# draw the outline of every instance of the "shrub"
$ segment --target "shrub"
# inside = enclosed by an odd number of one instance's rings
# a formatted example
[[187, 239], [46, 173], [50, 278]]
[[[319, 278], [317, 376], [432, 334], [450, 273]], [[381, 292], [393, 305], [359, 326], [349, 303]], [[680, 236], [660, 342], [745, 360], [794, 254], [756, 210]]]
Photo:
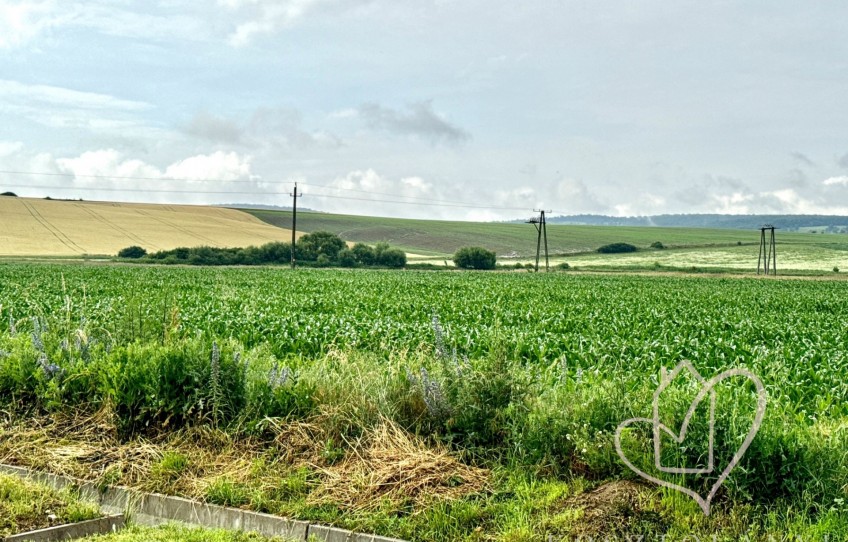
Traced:
[[558, 270], [559, 269], [562, 270], [566, 270], [570, 268], [570, 265], [566, 262], [562, 262], [557, 265]]
[[401, 268], [405, 266], [407, 262], [406, 253], [396, 248], [390, 248], [381, 251], [378, 256], [377, 263], [391, 268]]
[[615, 253], [625, 253], [634, 252], [638, 250], [636, 246], [628, 243], [614, 243], [605, 245], [597, 249], [597, 252], [602, 253], [608, 254]]
[[291, 259], [291, 244], [283, 242], [270, 242], [258, 248], [260, 262], [265, 263], [288, 263]]
[[833, 268], [833, 272], [835, 273], [839, 273], [839, 269], [838, 266], [834, 266]]
[[363, 243], [356, 243], [351, 250], [357, 262], [366, 266], [374, 265], [376, 261], [376, 254], [374, 248]]
[[126, 247], [120, 250], [117, 255], [121, 258], [130, 258], [134, 259], [141, 258], [147, 255], [146, 249], [136, 245]]
[[324, 255], [328, 261], [337, 261], [339, 252], [346, 246], [344, 241], [337, 235], [333, 233], [324, 231], [316, 231], [302, 236], [297, 244], [297, 255], [299, 259], [310, 261], [317, 261], [320, 255]]
[[355, 255], [352, 250], [348, 249], [344, 249], [339, 252], [338, 262], [340, 266], [345, 267], [354, 267], [357, 263]]
[[658, 249], [664, 249], [665, 247], [662, 242], [656, 241], [650, 245], [651, 248]]
[[453, 260], [456, 266], [461, 268], [487, 270], [495, 268], [496, 260], [496, 254], [481, 247], [463, 247], [456, 251], [454, 255]]
[[15, 197], [17, 197], [18, 196], [14, 193], [9, 191], [5, 192], [3, 192], [0, 196]]

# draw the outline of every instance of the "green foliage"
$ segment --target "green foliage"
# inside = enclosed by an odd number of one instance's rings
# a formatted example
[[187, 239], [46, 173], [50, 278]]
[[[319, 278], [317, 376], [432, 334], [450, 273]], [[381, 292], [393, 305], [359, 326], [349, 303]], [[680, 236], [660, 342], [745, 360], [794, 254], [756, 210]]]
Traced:
[[356, 255], [352, 250], [345, 248], [339, 252], [338, 258], [338, 262], [341, 267], [354, 267], [357, 263]]
[[[8, 264], [0, 269], [0, 404], [8, 413], [114, 410], [123, 436], [203, 423], [264, 436], [277, 424], [297, 421], [320, 425], [319, 455], [327, 465], [339, 461], [366, 430], [389, 419], [429, 440], [448, 444], [464, 458], [493, 468], [538, 473], [546, 480], [572, 480], [581, 475], [598, 481], [632, 476], [616, 456], [612, 437], [621, 420], [648, 416], [658, 371], [689, 358], [705, 377], [733, 367], [747, 367], [765, 381], [770, 398], [765, 423], [723, 490], [713, 519], [694, 521], [684, 497], [662, 516], [679, 529], [726, 529], [727, 510], [751, 506], [733, 525], [775, 533], [788, 521], [799, 533], [818, 529], [844, 533], [847, 434], [843, 427], [848, 411], [844, 323], [848, 317], [843, 281], [770, 281], [644, 276], [500, 273], [496, 274], [348, 272], [281, 273], [275, 270], [61, 266]], [[553, 519], [566, 505], [553, 501], [549, 518], [518, 480], [496, 486], [494, 497], [477, 496], [416, 511], [393, 509], [383, 523], [367, 516], [389, 534], [399, 521], [418, 540], [466, 539], [478, 525], [490, 533], [525, 533], [531, 539], [553, 525], [568, 525], [574, 518]], [[717, 457], [726, 462], [750, 423], [751, 389], [733, 384], [720, 394], [716, 436]], [[356, 524], [364, 517], [302, 507], [311, 483], [308, 473], [289, 473], [275, 488], [279, 499], [294, 499], [289, 510]], [[257, 503], [256, 488], [223, 479], [210, 487], [208, 498], [221, 503]], [[651, 465], [650, 428], [626, 432], [624, 442], [634, 461]], [[169, 453], [153, 470], [162, 480], [174, 480], [196, 467]], [[701, 459], [697, 447], [684, 445], [670, 451], [671, 458], [687, 464]], [[688, 404], [683, 394], [669, 403], [678, 410]], [[701, 491], [706, 478], [691, 481]]]
[[58, 491], [33, 481], [20, 479], [10, 475], [0, 474], [0, 538], [6, 536], [67, 523], [72, 523], [96, 518], [100, 516], [98, 508], [95, 504], [82, 501], [69, 490]]
[[662, 242], [658, 241], [654, 241], [656, 242], [651, 243], [650, 247], [656, 249], [664, 249], [665, 247]]
[[338, 260], [338, 255], [341, 250], [345, 248], [345, 242], [336, 234], [324, 231], [318, 231], [304, 235], [298, 240], [297, 247], [299, 260], [316, 261], [323, 255], [325, 262], [333, 262]]
[[496, 264], [496, 256], [494, 252], [481, 247], [472, 246], [474, 247], [464, 247], [457, 250], [453, 257], [453, 261], [457, 267], [468, 269], [487, 270], [494, 269]]
[[[297, 244], [296, 254], [298, 262], [311, 266], [326, 267], [337, 265], [342, 267], [369, 266], [377, 266], [399, 268], [406, 265], [406, 253], [381, 242], [375, 248], [359, 243], [349, 250], [338, 236], [325, 232], [304, 235]], [[196, 247], [184, 247], [156, 252], [146, 256], [134, 257], [143, 262], [170, 264], [209, 265], [213, 266], [226, 265], [244, 265], [289, 264], [291, 260], [291, 245], [283, 242], [273, 242], [258, 247], [252, 246], [241, 248], [225, 248], [204, 246]]]
[[370, 246], [363, 243], [357, 243], [352, 247], [352, 251], [357, 263], [366, 266], [374, 265], [376, 262], [376, 253], [373, 247]]
[[120, 250], [117, 255], [120, 258], [128, 258], [135, 259], [143, 257], [148, 254], [147, 253], [146, 249], [136, 245], [126, 247]]
[[608, 254], [621, 253], [625, 253], [634, 252], [638, 250], [636, 246], [628, 243], [612, 243], [602, 246], [596, 250], [598, 251], [596, 252]]
[[405, 266], [407, 261], [406, 254], [401, 250], [393, 248], [382, 248], [376, 251], [376, 260], [377, 264], [383, 266], [391, 268], [401, 268]]
[[190, 462], [186, 456], [178, 452], [166, 452], [158, 462], [153, 464], [150, 473], [153, 478], [158, 479], [166, 483], [173, 482], [186, 472]]

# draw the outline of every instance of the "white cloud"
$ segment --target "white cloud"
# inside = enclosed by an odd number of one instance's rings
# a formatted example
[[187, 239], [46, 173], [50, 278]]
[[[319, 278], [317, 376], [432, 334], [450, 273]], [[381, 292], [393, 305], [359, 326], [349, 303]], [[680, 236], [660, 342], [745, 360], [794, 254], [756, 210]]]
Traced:
[[219, 151], [209, 155], [199, 155], [190, 157], [168, 166], [165, 171], [164, 177], [195, 180], [214, 179], [235, 180], [252, 178], [250, 168], [250, 158], [241, 156], [234, 152], [227, 153]]
[[51, 1], [22, 1], [16, 2], [0, 1], [0, 49], [8, 49], [23, 45], [59, 21], [56, 11], [56, 3]]
[[12, 155], [21, 151], [24, 147], [23, 143], [21, 142], [0, 141], [0, 157], [6, 157]]
[[826, 186], [833, 186], [835, 185], [848, 186], [848, 176], [835, 176], [824, 180], [822, 184]]
[[[232, 153], [220, 152], [190, 156], [162, 167], [131, 157], [113, 149], [101, 149], [86, 152], [74, 157], [57, 158], [47, 153], [34, 154], [25, 152], [16, 153], [10, 160], [4, 160], [4, 166], [18, 171], [47, 173], [48, 175], [0, 174], [0, 186], [10, 189], [22, 196], [82, 198], [88, 200], [215, 204], [247, 201], [277, 203], [284, 203], [266, 192], [284, 191], [277, 185], [263, 184], [262, 179], [252, 173], [250, 157]], [[240, 181], [236, 185], [219, 181]]]
[[382, 175], [372, 168], [355, 170], [336, 178], [326, 186], [321, 183], [310, 184], [309, 180], [302, 186], [305, 196], [303, 204], [308, 207], [337, 213], [420, 218], [443, 218], [457, 214], [458, 208], [451, 209], [437, 205], [438, 201], [447, 201], [451, 199], [442, 195], [434, 184], [418, 176], [403, 177], [395, 179]]
[[56, 106], [66, 108], [97, 110], [143, 111], [152, 108], [150, 104], [138, 101], [122, 99], [106, 94], [74, 90], [69, 88], [48, 85], [32, 84], [27, 84], [17, 81], [0, 79], [0, 99], [4, 102], [35, 104], [41, 106]]
[[328, 0], [218, 0], [220, 4], [232, 10], [241, 12], [249, 11], [248, 20], [237, 24], [235, 29], [228, 38], [229, 43], [236, 47], [241, 47], [249, 44], [257, 35], [268, 34], [287, 27], [317, 6], [324, 3], [328, 3]]
[[112, 149], [88, 151], [75, 158], [58, 158], [56, 163], [62, 172], [72, 173], [78, 181], [88, 184], [95, 182], [92, 176], [113, 176], [126, 177], [130, 176], [149, 177], [157, 177], [161, 175], [157, 169], [138, 160], [124, 160], [120, 152]]

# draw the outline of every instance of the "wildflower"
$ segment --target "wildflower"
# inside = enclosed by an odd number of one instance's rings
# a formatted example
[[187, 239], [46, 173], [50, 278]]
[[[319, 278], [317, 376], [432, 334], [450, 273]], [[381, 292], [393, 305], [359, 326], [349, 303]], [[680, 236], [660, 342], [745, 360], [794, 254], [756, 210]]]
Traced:
[[42, 329], [38, 318], [33, 316], [33, 331], [31, 335], [32, 339], [33, 346], [39, 351], [44, 352], [45, 347], [42, 338]]

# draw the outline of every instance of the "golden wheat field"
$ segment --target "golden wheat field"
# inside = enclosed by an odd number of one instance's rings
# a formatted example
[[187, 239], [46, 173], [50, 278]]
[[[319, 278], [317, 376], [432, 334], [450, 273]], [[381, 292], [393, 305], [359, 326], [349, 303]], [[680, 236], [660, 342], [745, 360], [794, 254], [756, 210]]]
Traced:
[[203, 206], [141, 204], [126, 203], [48, 200], [13, 197], [0, 197], [0, 256], [51, 256], [114, 255], [122, 248], [133, 245], [139, 245], [150, 251], [205, 245], [219, 247], [258, 245], [273, 241], [290, 241], [291, 231], [269, 225], [246, 213], [231, 209]]

